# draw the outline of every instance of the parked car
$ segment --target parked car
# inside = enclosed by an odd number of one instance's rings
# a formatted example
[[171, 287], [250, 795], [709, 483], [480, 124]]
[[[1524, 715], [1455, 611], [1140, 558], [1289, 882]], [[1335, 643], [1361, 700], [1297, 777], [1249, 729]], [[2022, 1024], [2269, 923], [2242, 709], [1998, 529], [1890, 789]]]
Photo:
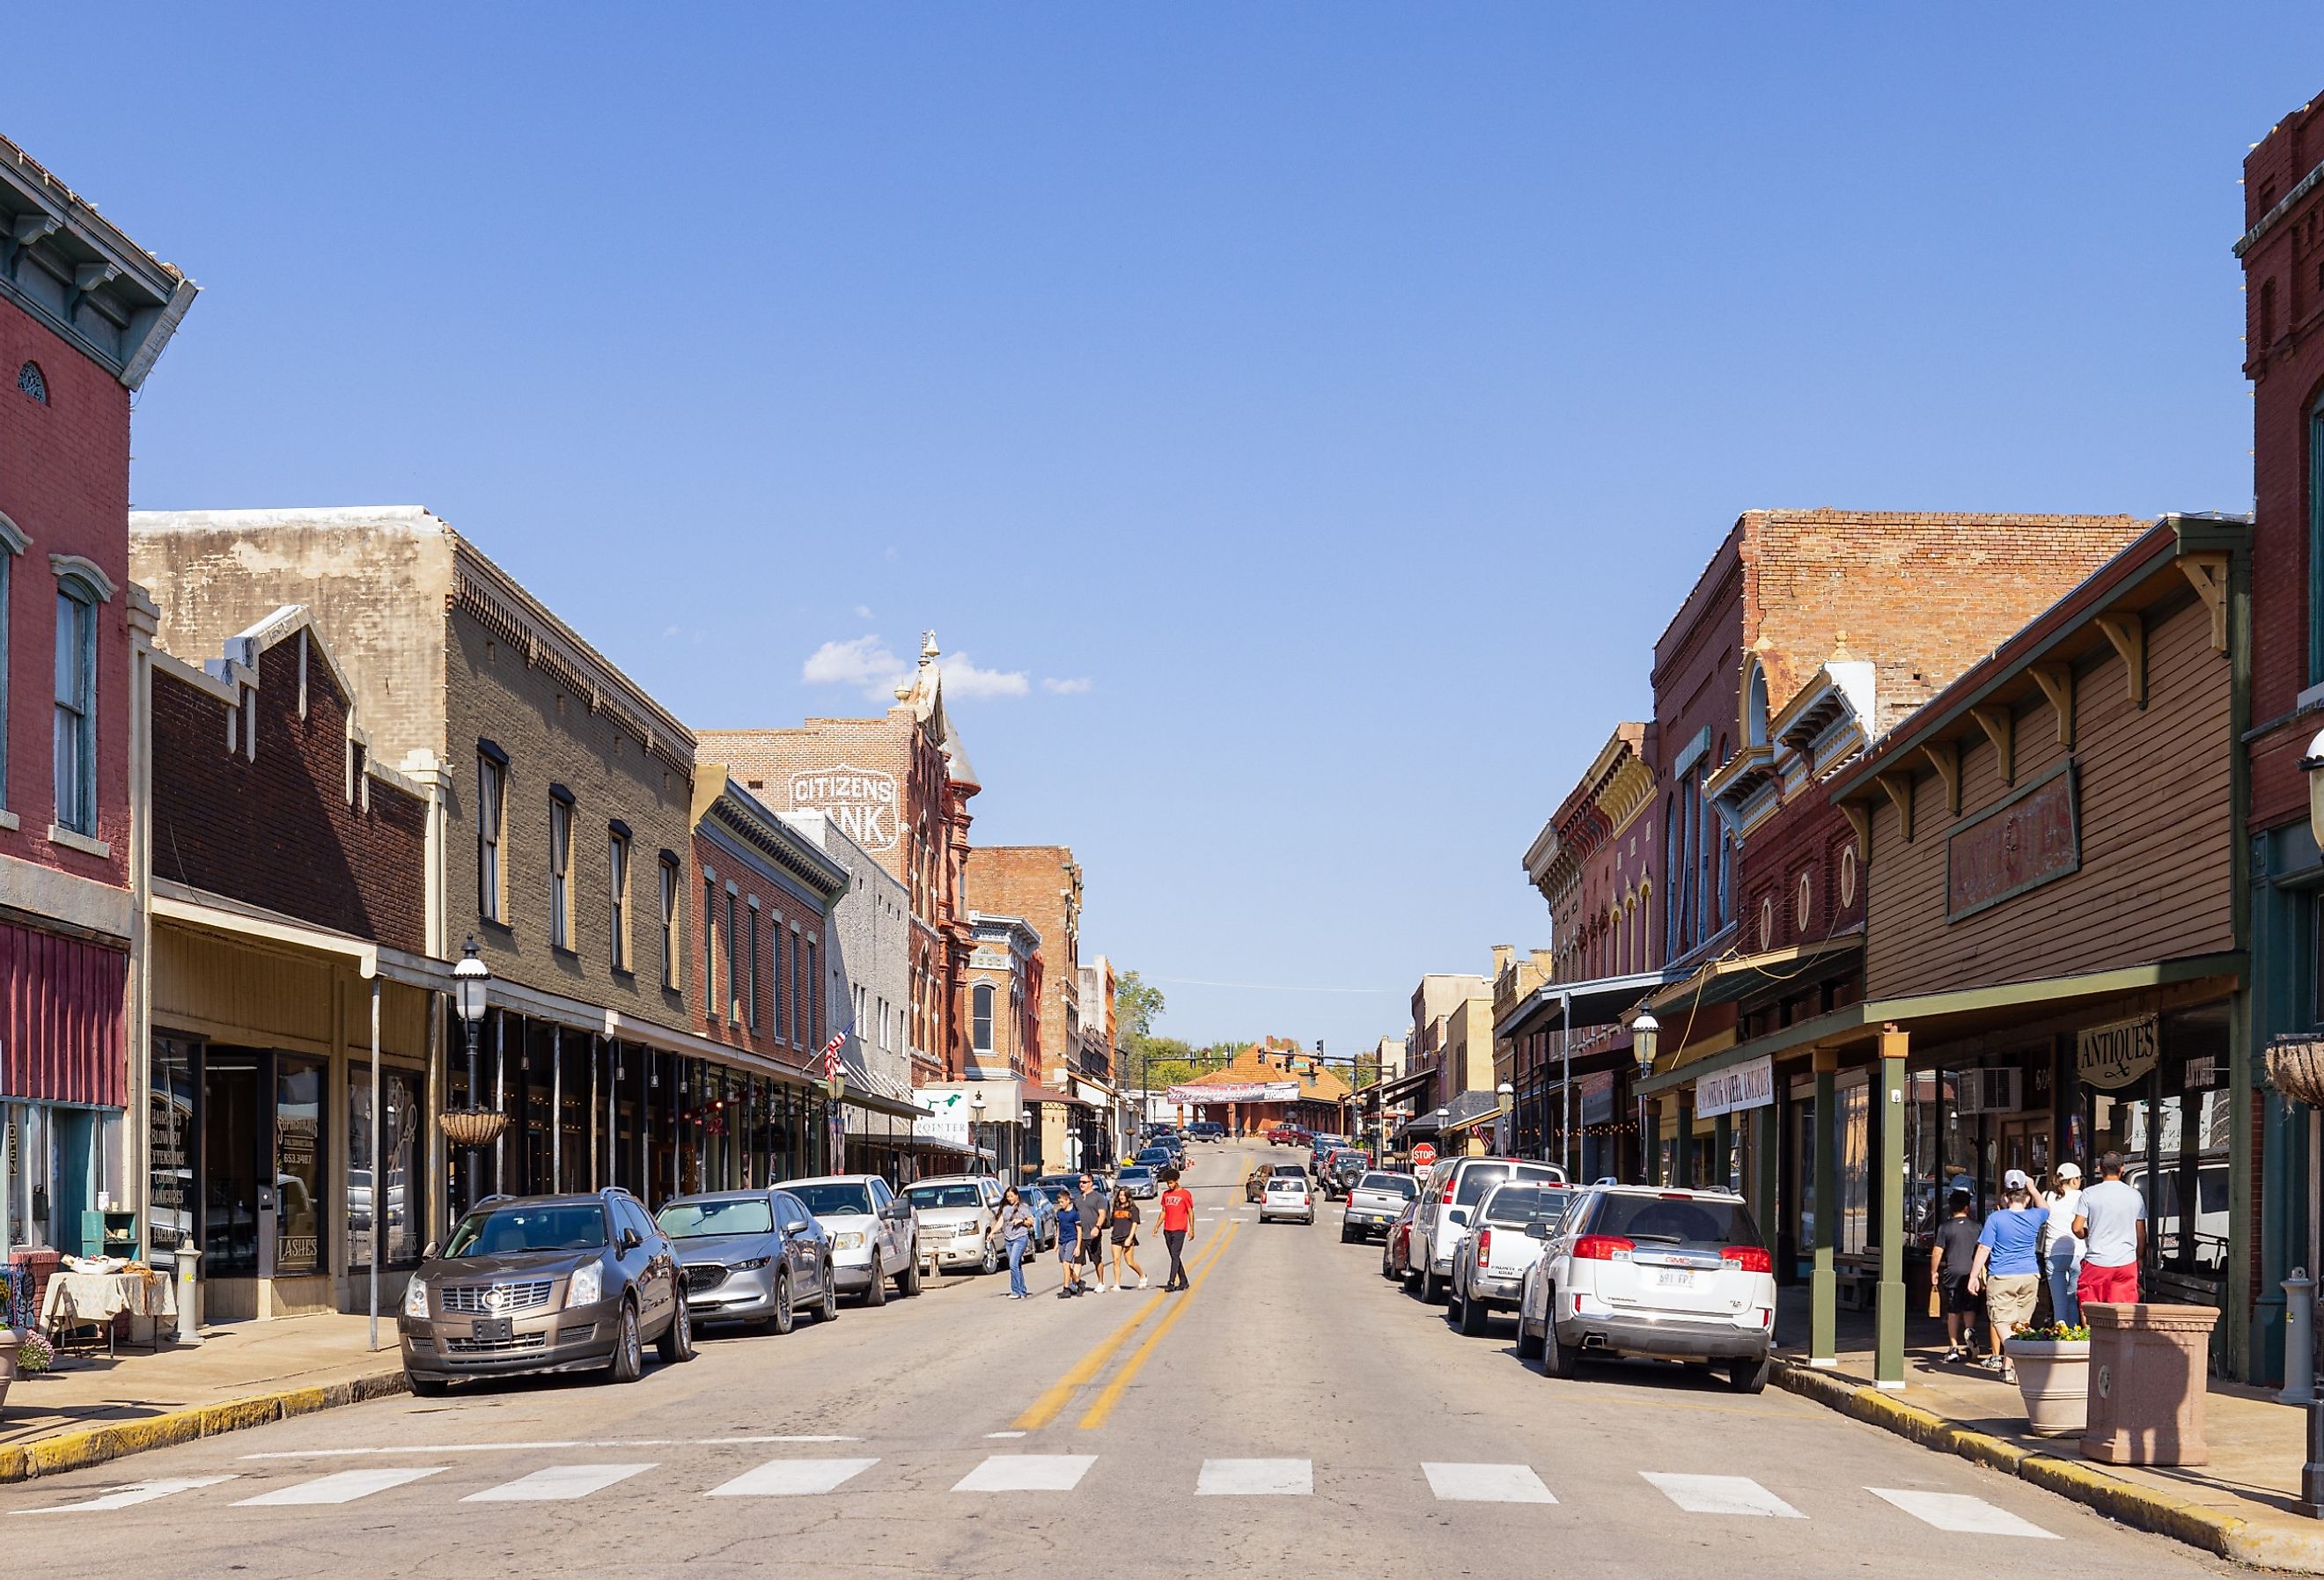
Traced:
[[679, 1291], [678, 1259], [671, 1243], [628, 1192], [610, 1187], [590, 1195], [485, 1198], [461, 1218], [440, 1255], [428, 1254], [408, 1281], [399, 1327], [404, 1369], [413, 1394], [440, 1397], [452, 1381], [471, 1377], [595, 1370], [616, 1382], [634, 1382], [643, 1372], [643, 1344], [654, 1342], [664, 1363], [685, 1363], [695, 1354], [690, 1317]]
[[1545, 1253], [1525, 1277], [1518, 1308], [1517, 1346], [1521, 1358], [1541, 1357], [1550, 1376], [1573, 1378], [1585, 1354], [1724, 1363], [1729, 1386], [1739, 1392], [1758, 1393], [1766, 1383], [1776, 1295], [1770, 1252], [1743, 1199], [1725, 1192], [1600, 1185], [1582, 1190]]
[[1311, 1184], [1304, 1174], [1277, 1173], [1268, 1179], [1259, 1205], [1259, 1221], [1295, 1220], [1312, 1225], [1315, 1220], [1314, 1197]]
[[1178, 1154], [1167, 1145], [1150, 1145], [1139, 1150], [1131, 1160], [1131, 1163], [1154, 1169], [1178, 1167]]
[[1505, 1182], [1492, 1188], [1478, 1206], [1475, 1224], [1456, 1257], [1446, 1308], [1446, 1320], [1464, 1335], [1483, 1335], [1492, 1308], [1516, 1309], [1525, 1270], [1541, 1257], [1548, 1238], [1563, 1221], [1573, 1197], [1569, 1187], [1519, 1179]]
[[1123, 1168], [1116, 1178], [1116, 1187], [1128, 1189], [1135, 1199], [1152, 1199], [1157, 1197], [1160, 1190], [1158, 1176], [1153, 1169], [1143, 1165], [1130, 1165]]
[[1257, 1203], [1262, 1201], [1268, 1181], [1279, 1175], [1297, 1176], [1304, 1183], [1307, 1176], [1303, 1164], [1261, 1161], [1254, 1166], [1245, 1181], [1245, 1197], [1247, 1202]]
[[1406, 1204], [1383, 1234], [1382, 1263], [1381, 1271], [1384, 1278], [1399, 1280], [1406, 1278], [1409, 1264], [1410, 1227], [1416, 1210], [1416, 1199]]
[[1407, 1287], [1415, 1289], [1425, 1302], [1433, 1304], [1443, 1298], [1461, 1241], [1465, 1238], [1472, 1212], [1492, 1187], [1512, 1178], [1545, 1183], [1565, 1183], [1563, 1170], [1555, 1166], [1502, 1158], [1462, 1156], [1443, 1159], [1434, 1165], [1421, 1186], [1413, 1230]]
[[1267, 1132], [1269, 1144], [1284, 1146], [1304, 1144], [1307, 1138], [1306, 1132], [1293, 1125], [1280, 1124]]
[[798, 1198], [831, 1235], [839, 1285], [843, 1293], [860, 1296], [868, 1306], [884, 1305], [890, 1279], [900, 1296], [914, 1297], [920, 1291], [918, 1225], [912, 1205], [897, 1197], [882, 1177], [854, 1173], [783, 1181], [777, 1187]]
[[967, 1266], [990, 1274], [1000, 1266], [1001, 1250], [989, 1233], [997, 1222], [1001, 1192], [999, 1182], [985, 1176], [935, 1176], [914, 1182], [900, 1192], [900, 1199], [910, 1205], [918, 1217], [920, 1247], [940, 1270]]
[[701, 1194], [674, 1197], [656, 1214], [657, 1226], [671, 1240], [679, 1261], [687, 1310], [696, 1326], [723, 1322], [750, 1322], [788, 1335], [799, 1308], [810, 1309], [821, 1322], [836, 1319], [838, 1287], [831, 1238], [799, 1198], [777, 1189]]
[[1376, 1232], [1385, 1234], [1397, 1220], [1407, 1212], [1417, 1195], [1418, 1180], [1410, 1174], [1368, 1170], [1358, 1176], [1349, 1191], [1342, 1225], [1342, 1243]]
[[1319, 1176], [1328, 1198], [1338, 1199], [1346, 1197], [1355, 1183], [1370, 1167], [1369, 1156], [1360, 1151], [1343, 1148], [1332, 1152]]
[[1187, 1125], [1185, 1132], [1189, 1140], [1203, 1142], [1217, 1142], [1226, 1138], [1223, 1124], [1216, 1122], [1194, 1122]]

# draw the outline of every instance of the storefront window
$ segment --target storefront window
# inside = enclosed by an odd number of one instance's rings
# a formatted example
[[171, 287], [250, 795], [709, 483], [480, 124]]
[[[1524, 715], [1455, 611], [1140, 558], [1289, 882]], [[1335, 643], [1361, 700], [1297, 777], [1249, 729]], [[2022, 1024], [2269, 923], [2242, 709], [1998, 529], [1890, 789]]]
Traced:
[[424, 1168], [421, 1076], [418, 1072], [383, 1067], [380, 1078], [383, 1100], [380, 1119], [382, 1164], [371, 1157], [372, 1106], [369, 1066], [349, 1065], [346, 1208], [350, 1267], [368, 1268], [371, 1262], [374, 1206], [382, 1215], [379, 1225], [383, 1267], [417, 1263], [425, 1220], [424, 1192], [420, 1184]]
[[197, 1135], [195, 1044], [180, 1037], [156, 1037], [153, 1041], [149, 1103], [149, 1247], [154, 1256], [168, 1256], [193, 1238], [195, 1229], [191, 1209], [195, 1197]]
[[1859, 1078], [1837, 1093], [1840, 1123], [1839, 1171], [1840, 1252], [1862, 1253], [1869, 1243], [1870, 1200], [1870, 1125], [1871, 1089], [1868, 1080]]
[[273, 1273], [278, 1277], [309, 1275], [325, 1271], [321, 1229], [326, 1188], [322, 1131], [324, 1069], [322, 1061], [287, 1055], [276, 1056], [274, 1169], [276, 1197], [276, 1234]]

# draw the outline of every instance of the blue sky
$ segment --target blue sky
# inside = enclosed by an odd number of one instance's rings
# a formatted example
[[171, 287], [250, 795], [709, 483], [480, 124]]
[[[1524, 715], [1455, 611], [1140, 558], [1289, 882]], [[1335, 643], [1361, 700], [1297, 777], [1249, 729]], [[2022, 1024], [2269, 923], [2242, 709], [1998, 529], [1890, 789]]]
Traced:
[[1420, 972], [1482, 969], [1490, 944], [1550, 941], [1518, 857], [1615, 722], [1646, 708], [1650, 643], [1737, 513], [1757, 506], [2139, 511], [2248, 507], [2248, 397], [2239, 374], [2239, 159], [2275, 118], [2324, 87], [2324, 13], [2305, 7], [1030, 5], [594, 8], [506, 6], [120, 11], [95, 79], [88, 20], [39, 10], [10, 19], [11, 52], [56, 69], [11, 74], [4, 129], [206, 291], [137, 405], [134, 495], [152, 508], [416, 502], [445, 513], [684, 717], [722, 726], [858, 711], [859, 677], [931, 626], [983, 677], [955, 706], [981, 779], [979, 842], [1070, 843], [1088, 876], [1086, 944], [1162, 983], [1172, 1034], [1323, 1037], [1339, 1052], [1401, 1028]]

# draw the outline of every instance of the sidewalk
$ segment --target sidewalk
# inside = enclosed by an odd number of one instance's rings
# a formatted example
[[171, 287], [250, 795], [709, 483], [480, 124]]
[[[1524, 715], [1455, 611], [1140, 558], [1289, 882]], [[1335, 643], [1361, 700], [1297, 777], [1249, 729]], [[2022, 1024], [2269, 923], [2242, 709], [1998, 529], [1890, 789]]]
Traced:
[[189, 1349], [165, 1344], [157, 1355], [124, 1350], [115, 1357], [60, 1354], [56, 1368], [41, 1375], [18, 1375], [0, 1409], [0, 1483], [94, 1464], [132, 1453], [400, 1391], [404, 1387], [392, 1318], [382, 1321], [383, 1351], [368, 1352], [368, 1317], [328, 1314], [223, 1325], [204, 1329], [202, 1344]]
[[1907, 1320], [1904, 1390], [1883, 1392], [1874, 1388], [1873, 1314], [1840, 1312], [1837, 1367], [1807, 1367], [1808, 1312], [1804, 1291], [1787, 1291], [1778, 1308], [1776, 1385], [1914, 1439], [2046, 1486], [2123, 1521], [2175, 1538], [2237, 1561], [2298, 1573], [2324, 1574], [2324, 1522], [2296, 1512], [2300, 1474], [2305, 1456], [2305, 1411], [2278, 1402], [2272, 1392], [2213, 1378], [2206, 1400], [2206, 1434], [2212, 1463], [2200, 1467], [2150, 1467], [2106, 1465], [2082, 1457], [2077, 1438], [2039, 1437], [2026, 1430], [2023, 1402], [2015, 1385], [1973, 1366], [1944, 1363], [1942, 1321], [1915, 1315]]

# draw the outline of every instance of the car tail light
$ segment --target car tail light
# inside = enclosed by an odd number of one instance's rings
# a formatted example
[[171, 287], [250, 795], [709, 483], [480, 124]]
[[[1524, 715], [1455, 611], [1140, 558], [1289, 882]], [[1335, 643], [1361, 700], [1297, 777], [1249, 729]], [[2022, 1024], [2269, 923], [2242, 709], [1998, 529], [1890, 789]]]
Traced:
[[1491, 1234], [1490, 1229], [1480, 1229], [1477, 1237], [1477, 1259], [1480, 1266], [1490, 1265], [1490, 1255]]
[[1722, 1263], [1725, 1267], [1752, 1273], [1773, 1273], [1772, 1255], [1766, 1248], [1750, 1246], [1729, 1246], [1721, 1251]]
[[1614, 1235], [1589, 1234], [1578, 1237], [1573, 1243], [1572, 1254], [1576, 1259], [1596, 1261], [1628, 1261], [1636, 1248], [1634, 1242], [1627, 1238]]

